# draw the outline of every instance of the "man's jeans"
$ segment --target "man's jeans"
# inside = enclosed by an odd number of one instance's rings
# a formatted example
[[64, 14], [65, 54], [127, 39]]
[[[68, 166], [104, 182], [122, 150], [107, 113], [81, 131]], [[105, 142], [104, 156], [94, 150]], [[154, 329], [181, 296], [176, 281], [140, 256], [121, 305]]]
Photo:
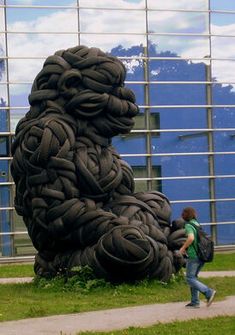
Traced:
[[186, 280], [190, 287], [191, 291], [191, 303], [195, 304], [199, 304], [200, 303], [199, 296], [199, 292], [203, 293], [205, 295], [206, 299], [209, 299], [213, 291], [212, 289], [208, 287], [204, 284], [199, 281], [197, 277], [199, 272], [203, 266], [205, 264], [197, 258], [189, 259], [191, 258], [187, 259], [186, 268]]

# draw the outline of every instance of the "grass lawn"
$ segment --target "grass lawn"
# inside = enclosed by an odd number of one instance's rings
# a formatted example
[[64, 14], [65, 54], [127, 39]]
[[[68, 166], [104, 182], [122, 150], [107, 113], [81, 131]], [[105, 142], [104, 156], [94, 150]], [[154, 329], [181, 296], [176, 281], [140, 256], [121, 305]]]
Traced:
[[[235, 252], [233, 253], [216, 253], [213, 262], [205, 264], [203, 271], [218, 271], [235, 270]], [[11, 264], [7, 265], [0, 265], [0, 278], [13, 277], [29, 277], [34, 276], [33, 265], [33, 264]]]
[[[0, 321], [12, 320], [60, 314], [99, 310], [113, 308], [158, 303], [183, 301], [187, 301], [189, 297], [189, 290], [183, 278], [176, 279], [165, 286], [156, 280], [149, 281], [145, 280], [136, 284], [130, 284], [114, 285], [108, 284], [98, 287], [94, 285], [83, 287], [75, 283], [71, 284], [73, 280], [72, 278], [65, 284], [57, 279], [53, 281], [45, 281], [43, 285], [39, 283], [15, 284], [11, 284], [1, 285], [0, 296]], [[206, 278], [202, 281], [217, 290], [216, 300], [220, 300], [230, 295], [235, 295], [235, 277]]]
[[221, 335], [219, 334], [234, 335], [235, 333], [235, 316], [231, 317], [218, 317], [210, 319], [193, 320], [189, 321], [181, 322], [176, 322], [164, 324], [159, 323], [153, 326], [146, 328], [137, 328], [131, 327], [127, 329], [119, 331], [103, 332], [81, 332], [77, 334], [82, 335], [199, 335]]

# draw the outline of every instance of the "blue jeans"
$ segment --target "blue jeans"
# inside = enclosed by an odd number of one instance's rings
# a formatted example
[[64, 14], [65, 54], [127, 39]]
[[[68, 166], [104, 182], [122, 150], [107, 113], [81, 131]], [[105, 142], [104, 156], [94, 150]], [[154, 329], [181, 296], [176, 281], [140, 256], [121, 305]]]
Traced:
[[191, 293], [191, 303], [195, 304], [199, 304], [200, 303], [199, 296], [199, 292], [203, 293], [205, 295], [206, 299], [209, 299], [213, 291], [213, 290], [198, 280], [197, 276], [198, 276], [199, 272], [205, 263], [201, 261], [197, 258], [193, 258], [193, 259], [188, 258], [187, 260], [186, 267], [186, 280], [190, 287]]

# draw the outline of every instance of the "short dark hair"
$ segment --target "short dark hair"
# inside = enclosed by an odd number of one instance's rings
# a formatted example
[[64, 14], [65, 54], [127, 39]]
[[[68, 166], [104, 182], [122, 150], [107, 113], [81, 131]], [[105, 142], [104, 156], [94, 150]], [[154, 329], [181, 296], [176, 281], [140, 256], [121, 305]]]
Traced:
[[192, 207], [187, 207], [183, 209], [183, 213], [186, 214], [188, 220], [195, 219], [197, 218], [197, 214], [195, 209]]

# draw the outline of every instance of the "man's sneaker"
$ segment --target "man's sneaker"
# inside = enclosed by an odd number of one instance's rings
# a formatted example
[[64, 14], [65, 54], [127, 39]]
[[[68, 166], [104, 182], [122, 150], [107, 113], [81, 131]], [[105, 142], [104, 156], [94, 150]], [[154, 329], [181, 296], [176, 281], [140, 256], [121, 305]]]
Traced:
[[216, 289], [215, 291], [214, 289], [210, 297], [210, 298], [207, 299], [207, 307], [209, 307], [212, 303], [214, 299], [216, 293]]
[[195, 304], [191, 302], [186, 305], [184, 306], [187, 308], [199, 308], [200, 306], [200, 304]]

